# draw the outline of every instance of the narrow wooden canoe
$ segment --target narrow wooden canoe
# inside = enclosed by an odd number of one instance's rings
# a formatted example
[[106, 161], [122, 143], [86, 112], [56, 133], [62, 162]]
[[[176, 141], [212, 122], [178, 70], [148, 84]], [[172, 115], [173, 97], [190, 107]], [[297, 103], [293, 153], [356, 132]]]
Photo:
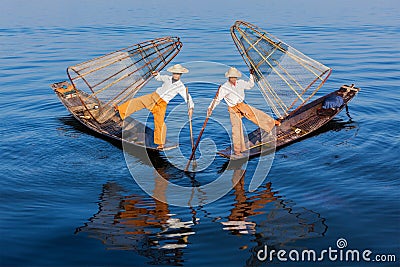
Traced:
[[[317, 99], [303, 106], [283, 119], [280, 126], [276, 127], [276, 138], [271, 139], [271, 136], [266, 132], [259, 128], [248, 134], [248, 144], [249, 150], [243, 152], [243, 157], [254, 157], [264, 153], [268, 153], [274, 150], [299, 140], [314, 132], [326, 124], [342, 111], [345, 107], [361, 89], [351, 86], [343, 85], [341, 88], [335, 91]], [[327, 98], [338, 95], [341, 96], [343, 100], [343, 104], [337, 108], [333, 108], [325, 109], [322, 107]], [[220, 156], [235, 159], [239, 158], [232, 156], [232, 148], [230, 146], [225, 149], [217, 152]]]
[[[95, 114], [99, 108], [97, 100], [90, 101], [89, 95], [82, 91], [76, 92], [73, 86], [67, 81], [52, 84], [51, 87], [54, 91], [60, 100], [67, 109], [78, 121], [89, 129], [105, 137], [109, 138], [143, 148], [153, 150], [157, 150], [157, 146], [153, 141], [153, 130], [137, 120], [129, 117], [124, 121], [116, 114], [108, 118], [105, 122], [101, 123], [97, 122], [90, 114]], [[179, 146], [167, 140], [163, 150], [173, 149]], [[87, 97], [84, 102], [85, 106], [82, 103], [80, 97]], [[90, 113], [86, 111], [90, 109]]]

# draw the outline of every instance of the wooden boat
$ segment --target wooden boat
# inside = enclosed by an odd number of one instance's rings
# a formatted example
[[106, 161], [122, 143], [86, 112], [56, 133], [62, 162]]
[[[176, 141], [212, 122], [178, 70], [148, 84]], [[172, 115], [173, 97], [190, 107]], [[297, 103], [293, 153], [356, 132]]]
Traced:
[[[52, 84], [51, 87], [69, 112], [81, 123], [91, 130], [101, 135], [112, 139], [148, 149], [155, 150], [157, 146], [153, 141], [153, 130], [137, 120], [130, 117], [122, 121], [117, 111], [114, 107], [134, 96], [150, 79], [152, 71], [161, 71], [179, 52], [182, 46], [178, 37], [165, 37], [143, 42], [67, 68], [69, 80]], [[179, 146], [167, 140], [164, 149], [171, 149]]]
[[[276, 127], [276, 139], [272, 142], [264, 141], [269, 139], [269, 133], [259, 128], [248, 134], [248, 142], [249, 150], [244, 152], [244, 156], [253, 157], [262, 154], [263, 152], [268, 153], [271, 149], [280, 148], [291, 143], [299, 140], [309, 135], [325, 125], [344, 109], [347, 104], [351, 101], [360, 89], [353, 86], [344, 85], [338, 90], [317, 99], [305, 105], [293, 113], [281, 120], [281, 125]], [[329, 109], [325, 109], [322, 107], [326, 99], [338, 95], [343, 95], [344, 103], [339, 108]], [[230, 146], [225, 149], [217, 152], [218, 154], [229, 159], [231, 156], [231, 148]]]
[[[237, 21], [231, 28], [231, 34], [236, 46], [248, 67], [254, 70], [254, 76], [256, 82], [276, 117], [282, 124], [275, 129], [276, 136], [266, 132], [259, 128], [248, 134], [248, 150], [243, 152], [243, 157], [253, 157], [264, 153], [268, 153], [275, 149], [289, 144], [311, 134], [334, 118], [354, 97], [361, 90], [353, 86], [344, 85], [339, 89], [313, 101], [309, 101], [327, 80], [332, 70], [324, 65], [310, 58], [258, 27], [247, 22]], [[232, 147], [217, 152], [220, 156], [231, 158], [232, 154]]]

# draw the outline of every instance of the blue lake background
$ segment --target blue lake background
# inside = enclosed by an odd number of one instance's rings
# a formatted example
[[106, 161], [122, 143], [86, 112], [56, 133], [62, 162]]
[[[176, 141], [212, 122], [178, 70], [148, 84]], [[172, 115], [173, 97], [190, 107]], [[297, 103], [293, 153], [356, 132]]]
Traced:
[[[364, 263], [373, 266], [398, 266], [400, 257], [400, 152], [399, 148], [400, 64], [400, 3], [396, 1], [251, 1], [103, 1], [17, 1], [2, 0], [0, 15], [0, 201], [0, 266], [143, 266], [147, 265], [234, 266], [279, 264], [257, 261], [256, 252], [265, 245], [275, 249], [313, 249], [317, 251], [336, 246], [337, 239], [345, 238], [350, 249], [370, 249], [375, 254], [396, 254], [397, 263]], [[272, 167], [261, 187], [254, 192], [247, 192], [249, 182], [246, 178], [228, 194], [212, 204], [190, 208], [170, 206], [155, 200], [142, 191], [131, 177], [121, 148], [88, 132], [73, 119], [49, 87], [51, 83], [66, 80], [66, 67], [141, 41], [169, 35], [181, 37], [183, 48], [173, 62], [210, 61], [235, 66], [248, 75], [246, 67], [231, 39], [229, 29], [235, 20], [245, 20], [260, 26], [299, 50], [333, 69], [332, 75], [320, 92], [327, 93], [345, 84], [354, 84], [362, 89], [349, 106], [349, 117], [344, 111], [318, 134], [277, 151]], [[193, 84], [192, 97], [211, 99], [217, 88]], [[188, 179], [180, 173], [172, 173], [164, 162], [164, 172], [178, 183]], [[208, 137], [226, 142], [226, 132], [207, 131]], [[347, 266], [361, 263], [326, 261], [317, 265]], [[227, 117], [225, 106], [221, 104], [213, 116]], [[249, 103], [263, 106], [262, 98], [247, 97]], [[212, 180], [217, 170], [211, 170], [199, 181]], [[197, 116], [202, 117], [206, 110], [195, 110]], [[309, 266], [304, 263], [287, 263], [286, 265]], [[158, 187], [164, 188], [154, 177], [150, 177]], [[194, 126], [197, 134], [201, 126], [201, 121]], [[240, 168], [232, 174], [241, 175]]]

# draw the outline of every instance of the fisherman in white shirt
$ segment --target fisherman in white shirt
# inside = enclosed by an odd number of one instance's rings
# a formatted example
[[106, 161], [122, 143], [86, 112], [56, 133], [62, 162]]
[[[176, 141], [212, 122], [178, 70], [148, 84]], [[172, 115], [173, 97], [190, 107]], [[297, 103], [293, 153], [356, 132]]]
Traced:
[[162, 86], [158, 88], [155, 92], [129, 100], [117, 107], [121, 118], [124, 119], [133, 113], [142, 109], [146, 108], [151, 111], [154, 117], [154, 143], [158, 145], [158, 149], [163, 149], [165, 144], [167, 127], [164, 120], [167, 106], [170, 100], [174, 98], [177, 94], [181, 95], [185, 102], [189, 101], [189, 108], [188, 113], [190, 118], [192, 117], [194, 104], [190, 94], [187, 100], [186, 88], [180, 78], [183, 73], [188, 73], [188, 70], [179, 64], [177, 64], [167, 69], [167, 71], [172, 73], [172, 76], [166, 75], [161, 75], [157, 72], [152, 73], [156, 80], [163, 82]]
[[[225, 77], [229, 79], [221, 87], [217, 98], [214, 105], [214, 109], [223, 98], [228, 105], [228, 109], [232, 126], [232, 137], [234, 152], [235, 156], [242, 156], [242, 152], [247, 150], [243, 132], [242, 119], [244, 117], [248, 119], [267, 132], [270, 132], [275, 125], [280, 125], [280, 122], [275, 120], [271, 117], [263, 112], [245, 103], [244, 104], [245, 95], [245, 91], [254, 87], [254, 83], [253, 70], [251, 70], [249, 81], [239, 80], [238, 79], [242, 74], [235, 68], [232, 67], [225, 73]], [[206, 114], [209, 116], [213, 113], [212, 104], [211, 103]]]

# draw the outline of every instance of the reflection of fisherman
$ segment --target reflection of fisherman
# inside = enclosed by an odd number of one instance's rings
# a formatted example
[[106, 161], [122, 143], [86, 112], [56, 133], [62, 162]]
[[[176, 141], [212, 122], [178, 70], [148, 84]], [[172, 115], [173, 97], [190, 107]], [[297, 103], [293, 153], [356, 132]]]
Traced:
[[[232, 126], [232, 135], [234, 151], [234, 154], [238, 156], [242, 156], [241, 152], [245, 151], [247, 149], [243, 133], [242, 121], [242, 117], [245, 117], [267, 132], [270, 132], [274, 125], [279, 125], [280, 123], [261, 111], [244, 103], [245, 95], [244, 90], [251, 89], [254, 85], [253, 71], [251, 70], [250, 78], [247, 82], [237, 78], [241, 77], [241, 73], [235, 68], [231, 67], [225, 75], [229, 80], [222, 85], [214, 106], [218, 105], [223, 98], [228, 105], [228, 109]], [[210, 116], [212, 112], [211, 104], [208, 109], [208, 115]]]
[[228, 217], [228, 221], [222, 221], [221, 224], [224, 225], [224, 230], [229, 230], [234, 233], [247, 234], [251, 233], [255, 233], [256, 224], [250, 220], [247, 219], [247, 217], [253, 215], [254, 212], [251, 208], [253, 202], [248, 200], [245, 194], [244, 183], [245, 174], [245, 170], [239, 168], [235, 168], [233, 172], [232, 180], [233, 188], [233, 193], [235, 197], [235, 201]]
[[245, 179], [246, 171], [242, 168], [242, 164], [236, 165], [234, 164], [230, 166], [234, 170], [232, 176], [233, 194], [235, 198], [232, 208], [228, 217], [227, 216], [228, 221], [222, 221], [221, 224], [224, 225], [224, 230], [228, 230], [235, 234], [254, 234], [256, 230], [256, 223], [251, 218], [251, 217], [261, 213], [261, 209], [267, 204], [277, 200], [275, 193], [271, 191], [271, 183], [265, 184], [265, 188], [258, 190], [256, 197], [250, 197], [246, 195], [245, 186]]
[[[158, 88], [155, 92], [129, 100], [121, 105], [117, 107], [121, 118], [124, 119], [133, 113], [145, 108], [151, 111], [154, 117], [154, 143], [158, 145], [157, 149], [163, 149], [165, 144], [167, 127], [164, 121], [167, 106], [168, 102], [172, 99], [179, 93], [187, 103], [185, 86], [181, 80], [180, 81], [181, 74], [189, 72], [188, 70], [179, 64], [177, 64], [172, 67], [168, 68], [167, 71], [173, 73], [172, 77], [167, 75], [161, 75], [157, 72], [153, 72], [153, 75], [157, 81], [163, 82], [162, 86]], [[188, 112], [190, 119], [192, 116], [194, 104], [190, 95], [189, 96], [189, 110]]]
[[[136, 195], [128, 196], [123, 197], [122, 201], [118, 204], [118, 215], [114, 216], [113, 227], [119, 224], [118, 231], [121, 236], [131, 240], [146, 240], [145, 245], [139, 248], [139, 250], [155, 248], [170, 249], [175, 249], [182, 248], [187, 246], [189, 236], [195, 234], [192, 228], [194, 224], [192, 220], [184, 221], [179, 218], [175, 217], [171, 213], [167, 200], [168, 181], [169, 175], [163, 168], [153, 169], [154, 175], [154, 188], [152, 197], [155, 201], [149, 201]], [[179, 250], [171, 250], [171, 255], [170, 253], [157, 260], [164, 261], [179, 261], [182, 254]], [[113, 238], [110, 240], [117, 240], [117, 238]]]
[[[184, 221], [179, 218], [175, 218], [170, 212], [167, 200], [168, 180], [170, 175], [161, 168], [157, 168], [159, 169], [154, 169], [155, 185], [153, 193], [153, 198], [155, 202], [155, 207], [154, 214], [157, 220], [159, 219], [158, 223], [162, 230], [162, 231], [156, 235], [163, 237], [160, 239], [158, 244], [161, 248], [170, 249], [182, 248], [187, 246], [189, 236], [195, 234], [192, 228], [194, 221]], [[178, 255], [175, 255], [176, 258]]]

